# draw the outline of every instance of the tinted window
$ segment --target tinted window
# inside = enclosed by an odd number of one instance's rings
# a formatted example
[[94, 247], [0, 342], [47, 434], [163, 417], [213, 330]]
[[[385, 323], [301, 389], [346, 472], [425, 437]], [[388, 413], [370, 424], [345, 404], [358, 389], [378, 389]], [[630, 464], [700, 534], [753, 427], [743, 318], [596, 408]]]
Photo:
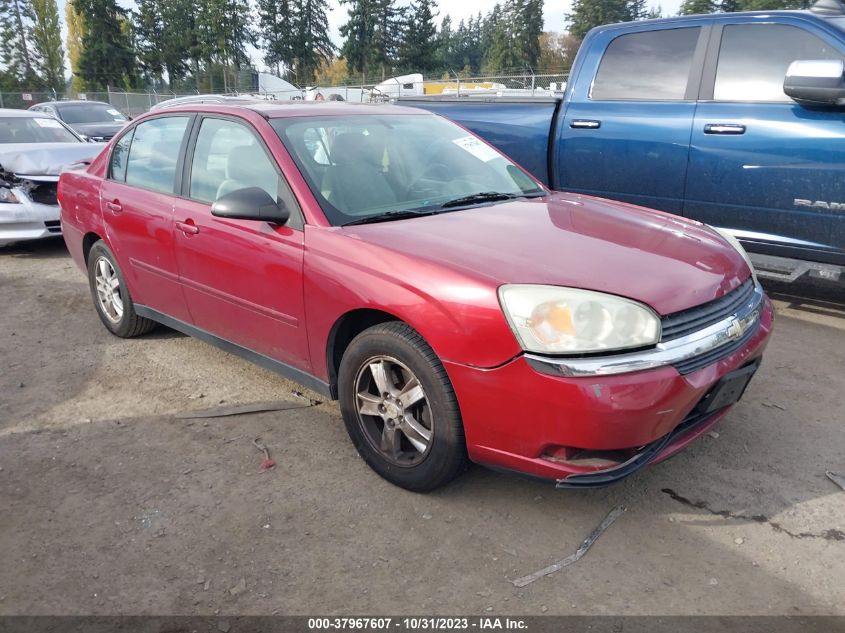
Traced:
[[256, 136], [247, 126], [228, 120], [212, 118], [206, 118], [202, 122], [197, 138], [191, 169], [190, 198], [210, 203], [224, 195], [243, 188], [258, 187], [263, 189], [274, 198], [282, 202], [293, 214], [297, 206], [290, 190]]
[[72, 124], [79, 124], [105, 122], [123, 122], [127, 119], [118, 110], [107, 104], [91, 103], [84, 104], [68, 104], [57, 106], [61, 118], [66, 122]]
[[590, 95], [593, 100], [683, 100], [692, 66], [693, 56], [699, 36], [700, 28], [689, 28], [661, 30], [623, 35], [613, 40], [608, 47], [601, 62]]
[[111, 157], [110, 170], [112, 180], [125, 181], [126, 175], [126, 170], [127, 158], [134, 131], [130, 130], [127, 134], [123, 135], [115, 145]]
[[51, 117], [42, 116], [37, 117], [21, 116], [0, 117], [0, 143], [32, 143], [83, 142], [56, 119]]
[[154, 119], [143, 122], [136, 127], [129, 151], [126, 174], [126, 183], [172, 194], [174, 189], [177, 166], [181, 143], [189, 119], [186, 115]]
[[715, 82], [714, 99], [730, 101], [792, 101], [783, 91], [783, 83], [788, 66], [795, 60], [841, 59], [842, 55], [835, 49], [814, 35], [798, 27], [770, 24], [754, 25], [729, 25], [724, 28], [722, 38]]

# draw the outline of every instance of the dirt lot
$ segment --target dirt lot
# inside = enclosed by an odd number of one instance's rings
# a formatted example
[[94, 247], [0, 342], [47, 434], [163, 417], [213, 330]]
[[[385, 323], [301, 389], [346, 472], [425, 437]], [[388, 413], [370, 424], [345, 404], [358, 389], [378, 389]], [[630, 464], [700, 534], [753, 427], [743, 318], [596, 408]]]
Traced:
[[[703, 438], [679, 456], [606, 490], [567, 491], [476, 467], [447, 489], [426, 496], [389, 486], [370, 471], [351, 449], [334, 403], [314, 405], [292, 393], [298, 386], [205, 344], [161, 328], [146, 338], [123, 342], [107, 333], [93, 312], [84, 275], [73, 266], [60, 240], [0, 251], [0, 614], [274, 614], [449, 614], [845, 614], [845, 493], [825, 477], [825, 469], [845, 473], [845, 308], [818, 301], [780, 300], [777, 328], [761, 370], [744, 399], [712, 436]], [[520, 590], [508, 581], [570, 555], [610, 509], [621, 503], [628, 509], [579, 563]], [[214, 419], [178, 419], [178, 413], [217, 405], [290, 399], [293, 410]], [[251, 442], [259, 436], [279, 463], [273, 472], [260, 472], [261, 455]]]

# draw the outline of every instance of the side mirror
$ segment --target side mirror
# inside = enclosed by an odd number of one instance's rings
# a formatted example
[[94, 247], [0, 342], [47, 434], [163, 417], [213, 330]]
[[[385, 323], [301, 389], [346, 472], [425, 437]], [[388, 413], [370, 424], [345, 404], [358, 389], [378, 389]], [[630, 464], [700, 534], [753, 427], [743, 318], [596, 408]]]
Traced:
[[845, 105], [845, 60], [799, 60], [791, 63], [787, 71], [783, 87], [785, 94], [800, 103], [824, 105]]
[[236, 219], [264, 221], [279, 224], [284, 224], [289, 220], [290, 212], [282, 203], [275, 200], [263, 189], [258, 187], [249, 187], [233, 191], [220, 197], [212, 204], [211, 211], [213, 216]]

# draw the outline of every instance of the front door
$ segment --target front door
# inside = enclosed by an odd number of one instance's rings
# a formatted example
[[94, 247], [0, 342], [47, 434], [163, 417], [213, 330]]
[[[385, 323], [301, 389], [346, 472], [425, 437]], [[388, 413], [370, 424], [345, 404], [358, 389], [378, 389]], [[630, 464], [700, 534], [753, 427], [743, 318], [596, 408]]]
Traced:
[[129, 130], [118, 140], [111, 154], [108, 174], [101, 186], [101, 207], [109, 241], [130, 288], [134, 301], [180, 320], [188, 321], [187, 305], [179, 281], [174, 245], [173, 216], [176, 190], [181, 174], [180, 156], [187, 141], [186, 134], [191, 117], [186, 115], [149, 119]]
[[845, 163], [842, 158], [845, 141], [845, 112], [842, 108], [810, 107], [797, 104], [782, 92], [784, 79], [789, 64], [795, 60], [840, 59], [844, 56], [833, 40], [809, 22], [797, 19], [794, 24], [744, 23], [740, 17], [721, 27], [721, 43], [710, 49], [718, 55], [711, 78], [705, 78], [693, 128], [684, 215], [719, 227], [728, 228], [754, 252], [845, 264]]
[[[305, 331], [303, 292], [303, 262], [304, 246], [301, 213], [292, 194], [268, 150], [250, 125], [235, 118], [202, 117], [189, 145], [183, 199], [178, 202], [175, 218], [178, 267], [193, 325], [237, 345], [306, 371], [310, 368]], [[219, 218], [212, 215], [211, 204], [222, 195], [246, 187], [261, 187], [291, 210], [291, 220], [283, 227], [265, 222]]]

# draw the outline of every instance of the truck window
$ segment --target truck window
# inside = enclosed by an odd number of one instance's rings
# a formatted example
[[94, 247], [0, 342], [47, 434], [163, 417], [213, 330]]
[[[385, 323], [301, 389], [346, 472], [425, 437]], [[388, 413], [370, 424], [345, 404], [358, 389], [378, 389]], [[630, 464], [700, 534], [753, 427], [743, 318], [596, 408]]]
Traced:
[[617, 37], [609, 44], [600, 64], [591, 92], [590, 98], [594, 100], [645, 100], [652, 101], [683, 100], [692, 66], [693, 55], [699, 38], [700, 27], [657, 30], [627, 34]]
[[724, 27], [721, 43], [714, 88], [714, 99], [720, 101], [792, 102], [783, 91], [784, 78], [789, 65], [795, 60], [842, 59], [842, 54], [821, 39], [799, 27], [774, 24], [748, 24], [744, 25], [728, 25]]

